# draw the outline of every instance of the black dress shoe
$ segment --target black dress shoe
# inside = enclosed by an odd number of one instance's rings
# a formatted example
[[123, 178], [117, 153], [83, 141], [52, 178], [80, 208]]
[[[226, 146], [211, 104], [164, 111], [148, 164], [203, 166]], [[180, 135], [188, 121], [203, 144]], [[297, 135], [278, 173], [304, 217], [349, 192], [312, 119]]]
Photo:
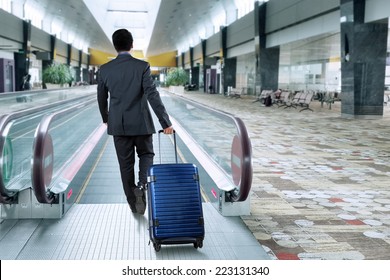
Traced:
[[136, 198], [135, 206], [136, 210], [137, 213], [142, 215], [145, 213], [146, 207], [145, 191], [144, 188], [137, 187], [134, 189], [134, 193]]
[[130, 205], [129, 203], [130, 210], [131, 208], [132, 213], [137, 213], [137, 211], [134, 205]]

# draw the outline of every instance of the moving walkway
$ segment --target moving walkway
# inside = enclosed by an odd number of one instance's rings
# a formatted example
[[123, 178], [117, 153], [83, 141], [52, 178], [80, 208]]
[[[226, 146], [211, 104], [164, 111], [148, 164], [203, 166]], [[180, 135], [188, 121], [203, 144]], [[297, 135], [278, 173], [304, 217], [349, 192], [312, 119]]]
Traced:
[[[1, 166], [2, 199], [0, 232], [6, 233], [0, 236], [0, 259], [182, 259], [268, 259], [266, 253], [243, 223], [239, 216], [250, 214], [249, 196], [252, 174], [250, 142], [244, 124], [239, 119], [161, 90], [161, 95], [178, 135], [179, 161], [195, 163], [199, 167], [205, 216], [206, 236], [203, 250], [190, 250], [185, 246], [164, 250], [158, 256], [148, 244], [147, 216], [133, 216], [124, 199], [112, 138], [107, 136], [105, 126], [101, 122], [95, 98], [90, 98], [37, 115], [34, 121], [27, 121], [32, 114], [28, 114], [7, 123], [1, 133], [3, 144]], [[173, 147], [170, 137], [163, 137], [162, 146], [163, 160], [170, 161]], [[2, 250], [13, 242], [14, 237], [18, 240], [11, 251]], [[24, 124], [29, 123], [28, 133], [22, 133]], [[11, 119], [6, 115], [0, 120], [4, 123], [5, 118]], [[156, 158], [160, 157], [156, 148]]]

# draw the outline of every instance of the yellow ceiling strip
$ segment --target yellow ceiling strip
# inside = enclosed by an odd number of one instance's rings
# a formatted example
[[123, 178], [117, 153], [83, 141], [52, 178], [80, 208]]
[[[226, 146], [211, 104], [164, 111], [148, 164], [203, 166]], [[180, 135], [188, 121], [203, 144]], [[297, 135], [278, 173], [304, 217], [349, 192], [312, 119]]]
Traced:
[[112, 54], [108, 53], [93, 49], [89, 49], [90, 57], [90, 64], [93, 65], [100, 65], [104, 64], [108, 62], [112, 59], [116, 57], [116, 54]]
[[146, 59], [150, 64], [153, 67], [176, 67], [176, 60], [177, 52], [175, 51], [171, 51], [173, 52], [169, 52], [155, 56], [151, 56], [146, 58]]
[[[169, 52], [155, 56], [152, 56], [145, 59], [142, 51], [134, 51], [134, 50], [130, 53], [136, 58], [148, 61], [152, 67], [176, 67], [176, 60], [177, 52], [175, 51]], [[117, 54], [112, 54], [104, 52], [94, 49], [89, 49], [90, 56], [90, 65], [101, 65], [109, 61], [117, 56]]]

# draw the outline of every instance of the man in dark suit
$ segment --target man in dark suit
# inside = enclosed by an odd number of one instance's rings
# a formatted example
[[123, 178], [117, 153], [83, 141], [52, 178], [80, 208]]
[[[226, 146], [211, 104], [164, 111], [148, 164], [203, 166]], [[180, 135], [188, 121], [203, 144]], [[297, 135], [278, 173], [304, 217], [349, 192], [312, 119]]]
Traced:
[[[116, 152], [118, 159], [124, 191], [130, 207], [133, 213], [144, 214], [146, 206], [145, 193], [145, 188], [147, 181], [147, 170], [153, 162], [154, 153], [152, 139], [152, 134], [156, 133], [148, 103], [158, 118], [165, 134], [173, 134], [173, 128], [166, 110], [150, 74], [150, 65], [146, 62], [132, 57], [130, 51], [133, 46], [133, 37], [127, 29], [119, 29], [112, 34], [113, 44], [118, 54], [115, 59], [101, 66], [98, 75], [97, 97], [100, 111], [103, 121], [108, 127], [107, 131], [109, 135], [113, 135]], [[135, 182], [134, 167], [135, 161], [135, 149], [139, 159], [139, 181], [136, 186]]]

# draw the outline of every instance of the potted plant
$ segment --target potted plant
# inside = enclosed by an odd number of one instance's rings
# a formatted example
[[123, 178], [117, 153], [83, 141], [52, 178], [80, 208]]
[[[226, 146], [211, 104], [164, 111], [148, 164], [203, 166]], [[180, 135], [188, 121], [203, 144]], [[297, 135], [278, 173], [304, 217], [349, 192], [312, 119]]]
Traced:
[[73, 80], [72, 73], [70, 67], [64, 64], [53, 63], [43, 70], [42, 77], [43, 83], [47, 86], [45, 87], [50, 87], [51, 84], [60, 85], [58, 86], [62, 87], [65, 85], [70, 84]]
[[184, 93], [184, 85], [189, 82], [188, 81], [188, 76], [185, 70], [181, 68], [173, 68], [168, 71], [168, 72], [165, 83], [169, 87], [169, 91], [176, 93]]

